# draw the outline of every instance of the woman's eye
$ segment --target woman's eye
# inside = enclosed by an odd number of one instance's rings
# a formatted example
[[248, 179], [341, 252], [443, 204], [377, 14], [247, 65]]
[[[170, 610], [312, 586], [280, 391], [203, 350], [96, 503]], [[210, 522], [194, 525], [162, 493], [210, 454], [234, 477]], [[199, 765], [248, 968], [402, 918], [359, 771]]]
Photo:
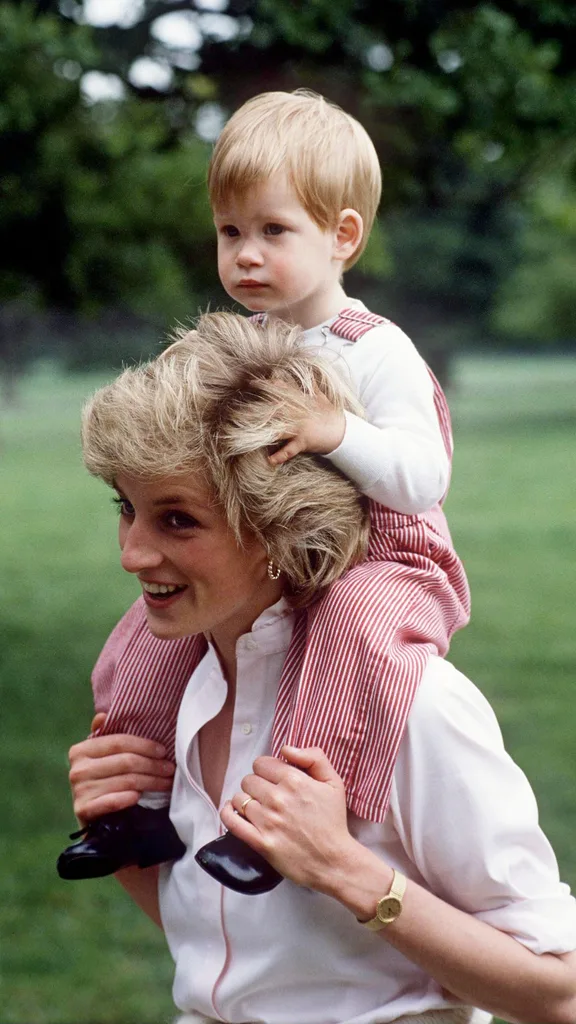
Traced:
[[165, 514], [164, 520], [167, 526], [170, 528], [178, 530], [187, 530], [195, 528], [199, 525], [198, 521], [192, 516], [180, 511], [170, 511]]
[[271, 224], [266, 225], [265, 232], [270, 235], [279, 235], [283, 233], [285, 229], [283, 225], [278, 224], [274, 223], [269, 223]]
[[112, 499], [113, 503], [116, 507], [118, 515], [131, 518], [134, 516], [135, 512], [134, 508], [130, 502], [125, 498], [119, 496]]

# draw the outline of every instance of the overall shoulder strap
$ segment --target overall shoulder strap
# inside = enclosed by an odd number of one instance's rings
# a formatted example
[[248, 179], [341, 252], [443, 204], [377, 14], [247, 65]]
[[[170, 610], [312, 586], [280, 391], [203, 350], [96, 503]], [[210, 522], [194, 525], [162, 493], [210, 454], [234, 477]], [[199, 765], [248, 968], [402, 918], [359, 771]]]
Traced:
[[[357, 340], [374, 327], [391, 323], [391, 321], [377, 314], [352, 308], [344, 308], [330, 327], [332, 333], [346, 340], [353, 341]], [[249, 317], [250, 321], [260, 324], [266, 323], [266, 313], [256, 313]]]
[[346, 340], [353, 342], [359, 340], [362, 336], [375, 327], [391, 323], [391, 321], [377, 314], [352, 308], [345, 308], [331, 325], [330, 329], [332, 333]]

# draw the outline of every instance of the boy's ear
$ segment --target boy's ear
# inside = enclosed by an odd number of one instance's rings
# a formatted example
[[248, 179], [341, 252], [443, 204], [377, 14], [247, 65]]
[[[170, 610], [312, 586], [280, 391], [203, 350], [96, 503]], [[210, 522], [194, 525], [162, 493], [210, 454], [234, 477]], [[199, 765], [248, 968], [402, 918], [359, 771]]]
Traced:
[[355, 209], [347, 208], [340, 213], [335, 235], [335, 250], [334, 255], [337, 260], [344, 262], [351, 258], [358, 248], [362, 241], [364, 228], [362, 216]]

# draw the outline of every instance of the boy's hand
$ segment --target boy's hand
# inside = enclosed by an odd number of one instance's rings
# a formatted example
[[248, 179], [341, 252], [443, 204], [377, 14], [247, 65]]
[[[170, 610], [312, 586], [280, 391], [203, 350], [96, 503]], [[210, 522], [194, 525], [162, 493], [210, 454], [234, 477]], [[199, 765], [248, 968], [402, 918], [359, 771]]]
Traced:
[[297, 433], [292, 437], [286, 440], [285, 444], [269, 457], [271, 465], [278, 465], [287, 462], [300, 452], [305, 451], [318, 454], [328, 454], [335, 450], [341, 443], [344, 436], [346, 424], [344, 412], [334, 408], [327, 398], [321, 394], [317, 394], [309, 413], [301, 422]]

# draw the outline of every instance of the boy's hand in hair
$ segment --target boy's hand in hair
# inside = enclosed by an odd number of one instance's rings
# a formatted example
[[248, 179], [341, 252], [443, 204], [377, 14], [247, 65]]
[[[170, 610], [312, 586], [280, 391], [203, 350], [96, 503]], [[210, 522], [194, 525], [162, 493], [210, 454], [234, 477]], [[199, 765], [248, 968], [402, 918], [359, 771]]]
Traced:
[[297, 433], [291, 437], [276, 451], [268, 457], [272, 465], [278, 465], [286, 462], [302, 451], [325, 455], [334, 451], [341, 443], [344, 436], [346, 424], [344, 412], [340, 409], [336, 409], [322, 393], [316, 393], [308, 412], [300, 422]]

